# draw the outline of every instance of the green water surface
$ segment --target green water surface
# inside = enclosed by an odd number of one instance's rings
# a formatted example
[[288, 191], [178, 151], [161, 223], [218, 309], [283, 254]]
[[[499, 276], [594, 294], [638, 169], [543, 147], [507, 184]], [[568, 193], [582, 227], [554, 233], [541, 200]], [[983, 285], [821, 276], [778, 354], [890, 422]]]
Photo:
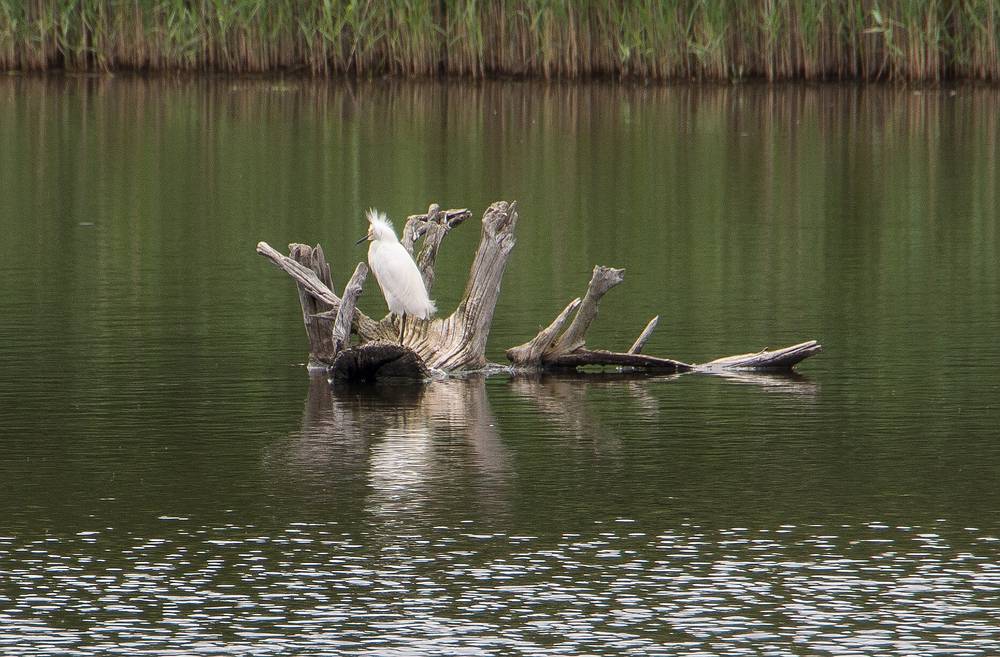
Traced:
[[[0, 88], [0, 655], [366, 654], [907, 655], [1000, 653], [1000, 212], [1000, 91], [986, 87], [928, 89], [852, 86], [623, 86], [612, 84], [325, 82], [278, 80], [11, 76]], [[818, 338], [826, 351], [800, 365], [798, 376], [477, 377], [414, 388], [334, 389], [308, 372], [301, 316], [292, 282], [253, 252], [257, 241], [322, 243], [339, 289], [363, 255], [364, 209], [375, 205], [400, 221], [431, 203], [471, 209], [475, 218], [446, 238], [434, 296], [446, 314], [461, 296], [484, 208], [499, 199], [518, 201], [522, 215], [487, 350], [491, 360], [530, 337], [584, 290], [595, 263], [626, 268], [625, 282], [607, 295], [587, 341], [596, 348], [626, 349], [653, 314], [662, 321], [645, 351], [692, 362]], [[370, 280], [360, 306], [380, 316], [385, 304]]]

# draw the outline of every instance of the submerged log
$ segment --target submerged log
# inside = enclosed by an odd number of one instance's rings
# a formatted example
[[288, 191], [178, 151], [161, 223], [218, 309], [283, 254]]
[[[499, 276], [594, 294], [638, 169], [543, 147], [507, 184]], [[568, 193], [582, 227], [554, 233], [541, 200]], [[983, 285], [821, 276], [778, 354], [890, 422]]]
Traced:
[[[426, 379], [435, 370], [454, 372], [486, 368], [485, 349], [506, 266], [515, 243], [514, 231], [519, 217], [516, 202], [495, 202], [483, 214], [480, 240], [463, 295], [456, 309], [446, 317], [427, 320], [408, 318], [404, 341], [398, 345], [399, 319], [391, 314], [377, 321], [355, 308], [368, 268], [359, 263], [341, 299], [333, 290], [330, 269], [319, 246], [290, 245], [290, 256], [285, 256], [261, 241], [256, 250], [296, 280], [309, 342], [311, 360], [331, 367], [334, 380], [372, 380], [386, 378]], [[505, 351], [516, 370], [565, 370], [588, 366], [611, 367], [658, 373], [704, 372], [715, 373], [749, 370], [788, 370], [823, 348], [814, 340], [788, 347], [720, 358], [700, 365], [641, 353], [658, 323], [659, 316], [653, 318], [625, 353], [587, 348], [586, 333], [597, 316], [602, 296], [624, 281], [624, 270], [596, 265], [584, 296], [571, 301], [562, 312], [530, 341]], [[444, 210], [433, 203], [426, 213], [408, 216], [400, 242], [411, 255], [420, 239], [423, 245], [414, 258], [429, 292], [435, 283], [434, 267], [445, 236], [472, 216], [468, 209]], [[350, 347], [350, 334], [357, 335], [361, 344]]]

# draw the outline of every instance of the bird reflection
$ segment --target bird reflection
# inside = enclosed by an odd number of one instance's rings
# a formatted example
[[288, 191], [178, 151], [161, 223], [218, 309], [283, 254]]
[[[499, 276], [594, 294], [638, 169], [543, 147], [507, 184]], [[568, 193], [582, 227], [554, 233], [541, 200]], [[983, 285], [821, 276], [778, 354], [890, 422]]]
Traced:
[[441, 515], [442, 508], [453, 504], [459, 512], [505, 513], [508, 495], [509, 455], [500, 441], [482, 377], [437, 381], [422, 385], [330, 386], [322, 373], [311, 377], [301, 428], [280, 445], [274, 445], [268, 457], [270, 466], [286, 471], [295, 486], [307, 486], [311, 500], [362, 500], [364, 510], [385, 525], [405, 524], [424, 516]]
[[754, 372], [696, 373], [653, 376], [621, 372], [497, 376], [488, 386], [485, 377], [450, 379], [415, 385], [331, 386], [323, 374], [311, 376], [300, 428], [267, 450], [266, 465], [285, 490], [301, 490], [303, 503], [324, 511], [338, 509], [357, 518], [360, 511], [389, 531], [405, 530], [423, 521], [461, 520], [471, 515], [504, 516], [510, 513], [516, 462], [500, 436], [488, 396], [488, 387], [503, 409], [504, 419], [515, 423], [523, 435], [544, 431], [556, 439], [587, 444], [601, 462], [614, 463], [625, 448], [623, 438], [656, 426], [660, 432], [686, 432], [699, 417], [679, 412], [692, 396], [720, 395], [720, 388], [688, 387], [670, 390], [675, 383], [699, 377], [721, 377], [727, 382], [811, 400], [818, 386], [802, 376]]

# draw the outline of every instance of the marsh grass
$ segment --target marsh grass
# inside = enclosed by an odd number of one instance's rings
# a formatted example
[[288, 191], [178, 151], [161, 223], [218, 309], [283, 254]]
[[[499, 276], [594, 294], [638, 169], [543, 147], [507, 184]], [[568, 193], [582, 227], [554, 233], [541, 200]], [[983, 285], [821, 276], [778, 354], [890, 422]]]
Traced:
[[1000, 79], [1000, 0], [611, 0], [263, 0], [0, 0], [0, 68], [11, 70], [207, 70], [227, 72], [307, 71], [316, 74], [395, 75], [519, 75], [558, 78], [605, 76], [657, 79], [864, 79], [940, 80], [945, 78]]

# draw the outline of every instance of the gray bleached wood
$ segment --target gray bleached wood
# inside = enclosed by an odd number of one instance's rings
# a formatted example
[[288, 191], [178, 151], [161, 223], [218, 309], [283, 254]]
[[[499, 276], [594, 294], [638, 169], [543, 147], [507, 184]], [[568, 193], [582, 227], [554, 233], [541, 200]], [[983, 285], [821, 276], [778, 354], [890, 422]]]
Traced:
[[528, 367], [534, 366], [541, 362], [542, 354], [549, 350], [569, 316], [572, 312], [578, 308], [581, 302], [579, 297], [570, 302], [549, 326], [543, 329], [530, 342], [507, 350], [506, 354], [508, 358], [515, 366]]
[[[297, 288], [310, 350], [309, 359], [310, 366], [329, 365], [337, 353], [333, 345], [331, 325], [316, 316], [333, 308], [328, 301], [312, 294], [301, 285]], [[331, 273], [322, 249], [319, 245], [312, 247], [302, 244], [293, 244], [289, 246], [291, 259], [312, 272], [318, 281], [332, 291]]]
[[710, 373], [714, 371], [730, 370], [788, 370], [806, 358], [822, 351], [822, 347], [816, 340], [812, 340], [783, 348], [774, 350], [763, 350], [759, 352], [725, 357], [695, 366], [698, 371]]
[[600, 299], [612, 288], [621, 283], [624, 278], [625, 269], [616, 269], [598, 265], [594, 267], [591, 280], [584, 298], [572, 322], [563, 334], [551, 348], [551, 354], [567, 353], [583, 347], [585, 343], [584, 337], [590, 325], [597, 316]]
[[350, 346], [351, 326], [357, 300], [362, 291], [363, 284], [368, 272], [368, 266], [361, 261], [357, 266], [344, 291], [341, 304], [337, 311], [334, 322], [332, 336], [334, 353], [337, 354]]
[[415, 260], [428, 292], [432, 291], [435, 280], [434, 267], [440, 245], [444, 238], [452, 229], [471, 217], [471, 213], [467, 209], [442, 211], [437, 204], [431, 204], [426, 215], [411, 215], [406, 221], [402, 242], [404, 247], [412, 255], [414, 242], [421, 237], [425, 240], [423, 245]]
[[658, 324], [659, 316], [657, 315], [651, 319], [642, 332], [630, 348], [627, 353], [632, 354], [639, 354], [642, 350]]
[[[681, 373], [691, 371], [710, 373], [740, 370], [789, 370], [802, 360], [823, 350], [817, 341], [811, 341], [780, 349], [727, 357], [699, 365], [668, 358], [650, 356], [639, 353], [657, 325], [660, 316], [653, 317], [627, 353], [587, 349], [584, 335], [597, 314], [599, 302], [606, 292], [623, 281], [624, 270], [598, 266], [594, 269], [587, 293], [582, 303], [577, 299], [560, 314], [552, 324], [527, 343], [507, 350], [507, 356], [516, 367], [527, 369], [572, 369], [588, 366], [627, 368], [662, 373]], [[577, 315], [560, 338], [554, 336], [565, 323], [567, 315], [578, 305]]]
[[[451, 316], [429, 320], [409, 319], [403, 346], [395, 343], [399, 333], [398, 319], [390, 314], [378, 322], [354, 307], [368, 268], [360, 263], [342, 299], [335, 294], [321, 248], [290, 245], [292, 257], [284, 256], [262, 241], [256, 250], [296, 280], [313, 358], [321, 363], [332, 364], [336, 380], [367, 380], [391, 377], [426, 378], [432, 369], [452, 372], [481, 369], [486, 366], [485, 349], [505, 269], [515, 242], [514, 232], [519, 216], [516, 202], [496, 202], [483, 215], [480, 241], [462, 298]], [[749, 370], [786, 370], [823, 349], [815, 340], [779, 349], [722, 358], [699, 365], [673, 359], [640, 354], [660, 318], [654, 317], [626, 353], [588, 349], [585, 335], [598, 313], [599, 303], [605, 293], [622, 282], [625, 270], [596, 266], [584, 297], [572, 300], [549, 326], [527, 343], [507, 349], [507, 357], [519, 371], [604, 366], [662, 373], [693, 371], [715, 373]], [[411, 255], [417, 240], [425, 240], [415, 260], [429, 290], [434, 284], [434, 268], [442, 241], [449, 231], [472, 216], [467, 209], [443, 211], [433, 203], [425, 214], [408, 216], [401, 241]], [[362, 344], [349, 349], [349, 330], [357, 334]]]
[[[452, 371], [481, 369], [487, 365], [485, 349], [506, 265], [516, 241], [514, 236], [518, 215], [516, 202], [498, 202], [491, 205], [483, 215], [481, 237], [465, 291], [456, 310], [448, 317], [429, 320], [409, 318], [403, 346], [411, 351], [429, 368]], [[425, 242], [415, 261], [423, 264], [433, 284], [433, 269], [441, 242], [450, 230], [464, 222], [471, 214], [466, 210], [437, 211], [433, 204], [428, 214], [410, 216], [404, 233], [412, 250], [414, 238], [424, 237]], [[313, 270], [278, 252], [265, 242], [257, 244], [257, 251], [293, 278], [301, 290], [325, 303], [329, 309], [319, 319], [328, 321], [335, 316], [342, 302], [329, 285], [320, 279]], [[354, 309], [352, 326], [363, 344], [353, 349], [364, 349], [370, 343], [395, 341], [398, 337], [398, 318], [389, 314], [379, 322]]]
[[[306, 267], [292, 258], [282, 254], [265, 242], [258, 242], [256, 249], [257, 253], [267, 258], [276, 266], [290, 275], [296, 283], [299, 289], [327, 304], [328, 310], [322, 314], [328, 318], [340, 307], [341, 299], [333, 292], [332, 288], [319, 278], [314, 270]], [[383, 323], [377, 322], [360, 311], [355, 309], [352, 326], [361, 339], [367, 341], [391, 337], [389, 332], [382, 327]], [[289, 246], [290, 251], [295, 251], [296, 243]]]

